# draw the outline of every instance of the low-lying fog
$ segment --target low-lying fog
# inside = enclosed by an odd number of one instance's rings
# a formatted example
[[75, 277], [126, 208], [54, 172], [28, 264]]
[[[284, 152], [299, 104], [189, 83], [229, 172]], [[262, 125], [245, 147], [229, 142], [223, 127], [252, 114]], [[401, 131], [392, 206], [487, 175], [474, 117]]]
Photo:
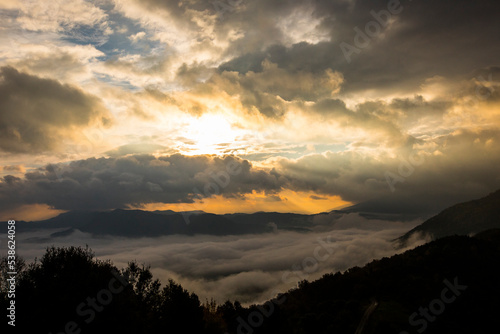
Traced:
[[298, 281], [305, 279], [311, 281], [321, 277], [325, 273], [343, 271], [354, 266], [361, 266], [373, 260], [392, 255], [424, 243], [424, 241], [414, 240], [407, 249], [396, 250], [391, 241], [422, 222], [396, 222], [377, 220], [368, 220], [356, 214], [346, 214], [332, 223], [318, 224], [313, 232], [303, 233], [277, 230], [273, 233], [232, 236], [210, 236], [206, 235], [188, 236], [164, 236], [153, 238], [140, 238], [96, 237], [77, 231], [66, 237], [48, 238], [55, 230], [24, 233], [18, 233], [16, 237], [18, 255], [30, 261], [41, 257], [48, 246], [89, 246], [100, 260], [110, 259], [117, 268], [124, 268], [132, 260], [150, 265], [155, 278], [159, 278], [164, 284], [170, 277], [190, 291], [196, 293], [202, 302], [213, 297], [219, 304], [227, 300], [237, 300], [244, 304], [261, 302], [272, 298], [279, 292], [283, 292], [296, 286]]

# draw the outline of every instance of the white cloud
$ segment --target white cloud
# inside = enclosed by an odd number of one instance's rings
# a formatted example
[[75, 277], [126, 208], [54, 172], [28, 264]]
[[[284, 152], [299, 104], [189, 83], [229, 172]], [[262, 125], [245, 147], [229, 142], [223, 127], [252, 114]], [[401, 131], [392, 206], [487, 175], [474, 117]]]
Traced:
[[129, 39], [134, 42], [136, 42], [142, 39], [146, 36], [146, 33], [144, 31], [140, 31], [142, 32], [139, 32], [135, 34], [129, 36]]
[[330, 41], [330, 32], [321, 27], [322, 18], [315, 17], [313, 16], [318, 14], [314, 6], [306, 3], [304, 6], [294, 8], [292, 12], [287, 16], [278, 19], [277, 25], [283, 33], [284, 37], [283, 44], [289, 46], [302, 42], [306, 42], [312, 44], [316, 44], [320, 42], [325, 42]]

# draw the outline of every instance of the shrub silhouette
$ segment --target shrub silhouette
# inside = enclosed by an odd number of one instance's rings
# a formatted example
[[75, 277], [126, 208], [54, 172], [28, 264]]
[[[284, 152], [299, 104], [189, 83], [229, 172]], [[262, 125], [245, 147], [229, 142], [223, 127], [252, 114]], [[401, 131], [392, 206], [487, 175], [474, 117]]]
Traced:
[[[17, 309], [16, 330], [33, 333], [97, 333], [150, 333], [179, 332], [202, 333], [204, 329], [203, 308], [195, 294], [190, 294], [178, 284], [171, 280], [161, 291], [159, 281], [154, 279], [148, 267], [140, 266], [134, 262], [129, 263], [127, 268], [120, 271], [108, 261], [97, 260], [90, 249], [78, 247], [60, 248], [51, 247], [47, 249], [43, 257], [18, 272], [17, 280], [16, 303]], [[2, 286], [0, 297], [2, 307], [7, 305], [6, 287]], [[112, 289], [119, 292], [110, 292], [110, 281]], [[2, 264], [2, 270], [7, 268]]]

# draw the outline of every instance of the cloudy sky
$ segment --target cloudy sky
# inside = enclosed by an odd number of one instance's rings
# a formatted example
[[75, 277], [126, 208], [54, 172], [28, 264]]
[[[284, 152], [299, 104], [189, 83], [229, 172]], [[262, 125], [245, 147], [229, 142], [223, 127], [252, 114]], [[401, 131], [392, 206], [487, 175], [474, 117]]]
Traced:
[[217, 213], [267, 211], [315, 213], [357, 204], [365, 210], [395, 212], [432, 213], [458, 201], [480, 197], [500, 187], [500, 38], [499, 1], [391, 0], [145, 0], [51, 0], [1, 0], [0, 11], [0, 219], [37, 219], [76, 209], [103, 210], [122, 208], [201, 210]]

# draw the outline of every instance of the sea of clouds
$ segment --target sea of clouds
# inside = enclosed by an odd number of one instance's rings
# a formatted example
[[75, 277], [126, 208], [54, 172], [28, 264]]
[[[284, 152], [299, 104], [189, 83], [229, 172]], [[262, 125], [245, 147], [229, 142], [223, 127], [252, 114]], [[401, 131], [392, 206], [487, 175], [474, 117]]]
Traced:
[[229, 300], [237, 300], [244, 304], [259, 303], [297, 286], [298, 282], [304, 279], [311, 281], [319, 278], [326, 273], [343, 271], [354, 266], [361, 266], [373, 260], [393, 255], [414, 247], [426, 241], [413, 239], [405, 249], [396, 249], [393, 240], [420, 223], [422, 221], [401, 222], [368, 219], [353, 213], [318, 221], [312, 232], [298, 232], [277, 230], [273, 233], [232, 236], [212, 236], [206, 235], [184, 236], [176, 235], [151, 238], [96, 237], [77, 230], [70, 235], [54, 238], [49, 237], [55, 230], [35, 231], [17, 234], [17, 254], [30, 262], [42, 256], [48, 246], [89, 246], [95, 253], [97, 258], [104, 260], [109, 259], [119, 268], [124, 268], [130, 260], [143, 264], [150, 265], [155, 278], [159, 278], [163, 284], [171, 277], [188, 290], [197, 294], [202, 302], [213, 298], [219, 303]]

